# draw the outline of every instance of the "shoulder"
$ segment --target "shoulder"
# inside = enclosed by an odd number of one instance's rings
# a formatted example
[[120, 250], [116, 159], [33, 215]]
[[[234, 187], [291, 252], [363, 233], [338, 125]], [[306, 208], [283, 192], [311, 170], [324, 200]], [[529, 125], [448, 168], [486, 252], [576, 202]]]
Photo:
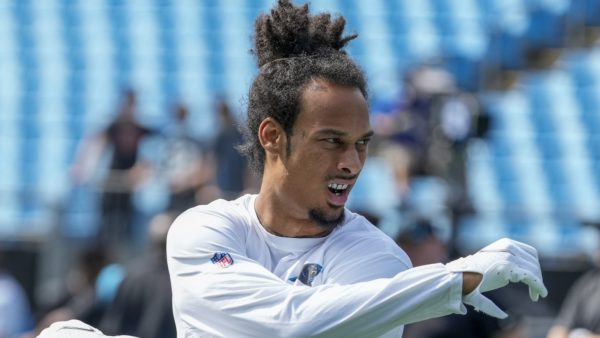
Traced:
[[388, 236], [362, 216], [353, 213], [348, 215], [347, 220], [338, 231], [333, 234], [327, 254], [332, 274], [333, 282], [345, 284], [380, 278], [389, 278], [402, 271], [411, 268], [412, 264], [407, 254]]
[[[386, 234], [361, 215], [352, 212], [348, 212], [344, 223], [336, 234], [338, 245], [340, 245], [347, 249], [356, 245], [363, 246], [369, 246], [372, 251], [384, 251], [406, 256], [403, 250]], [[377, 243], [378, 247], [372, 247], [372, 245]]]
[[233, 201], [218, 200], [206, 205], [197, 206], [187, 210], [177, 217], [169, 230], [167, 241], [167, 250], [170, 256], [175, 252], [190, 251], [195, 251], [203, 248], [225, 246], [240, 247], [244, 245], [247, 234], [249, 230], [250, 220], [249, 203], [251, 198], [250, 194]]

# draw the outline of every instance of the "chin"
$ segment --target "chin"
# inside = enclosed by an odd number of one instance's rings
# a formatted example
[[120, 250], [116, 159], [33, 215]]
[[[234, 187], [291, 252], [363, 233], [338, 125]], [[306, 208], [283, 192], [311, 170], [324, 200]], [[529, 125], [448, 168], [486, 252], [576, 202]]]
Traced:
[[342, 223], [344, 219], [344, 210], [343, 206], [335, 207], [335, 212], [331, 213], [332, 212], [325, 212], [322, 210], [315, 208], [309, 210], [309, 218], [318, 225], [326, 229], [332, 229], [336, 227]]

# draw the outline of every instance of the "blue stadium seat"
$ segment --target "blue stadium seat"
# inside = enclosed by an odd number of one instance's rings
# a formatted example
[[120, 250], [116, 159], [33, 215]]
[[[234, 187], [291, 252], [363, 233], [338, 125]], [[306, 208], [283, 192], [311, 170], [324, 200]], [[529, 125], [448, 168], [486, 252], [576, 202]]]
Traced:
[[525, 34], [529, 25], [529, 17], [523, 2], [518, 0], [478, 0], [482, 15], [482, 19], [486, 26], [488, 38], [488, 48], [485, 60], [491, 65], [508, 69], [520, 69], [524, 67], [524, 63], [526, 42]]
[[[184, 0], [173, 2], [159, 0], [117, 1], [86, 0], [73, 3], [67, 0], [40, 2], [25, 0], [0, 8], [0, 72], [8, 86], [0, 88], [0, 178], [0, 199], [9, 210], [0, 210], [0, 234], [18, 230], [15, 222], [24, 221], [41, 224], [52, 204], [61, 202], [70, 187], [64, 175], [72, 160], [77, 143], [90, 132], [104, 126], [112, 117], [121, 90], [132, 85], [139, 91], [142, 119], [153, 124], [165, 120], [174, 99], [189, 105], [194, 133], [208, 141], [215, 132], [214, 97], [218, 94], [227, 97], [237, 109], [257, 68], [248, 51], [251, 47], [251, 28], [258, 13], [270, 10], [272, 0], [204, 1]], [[464, 222], [460, 237], [469, 241], [492, 240], [504, 234], [539, 242], [542, 251], [562, 245], [588, 245], [577, 224], [577, 217], [594, 217], [599, 203], [600, 171], [600, 47], [566, 52], [554, 71], [526, 72], [513, 91], [481, 95], [483, 104], [492, 117], [489, 139], [472, 147], [468, 161], [470, 189], [479, 216]], [[527, 44], [533, 41], [534, 46], [559, 46], [565, 29], [559, 23], [600, 25], [597, 0], [420, 0], [334, 1], [312, 0], [313, 12], [325, 10], [347, 16], [347, 34], [355, 30], [362, 36], [350, 44], [349, 51], [366, 70], [373, 93], [384, 97], [399, 91], [400, 72], [421, 63], [440, 63], [451, 71], [462, 88], [478, 90], [486, 66], [522, 70]], [[65, 203], [73, 203], [65, 231], [74, 236], [88, 236], [94, 232], [93, 198], [75, 190]], [[77, 225], [81, 221], [89, 225], [80, 229]], [[381, 177], [365, 175], [367, 181]]]
[[17, 163], [19, 159], [19, 153], [18, 134], [13, 130], [12, 132], [8, 131], [0, 136], [0, 154], [2, 154], [2, 161], [0, 161], [0, 177], [3, 177], [0, 181], [0, 193], [7, 194], [12, 194], [18, 189], [19, 175], [18, 169], [15, 163]]
[[507, 236], [507, 232], [506, 221], [500, 212], [488, 212], [486, 213], [480, 213], [474, 216], [464, 218], [460, 221], [458, 237], [459, 247], [465, 250], [465, 254], [474, 252], [503, 236]]
[[566, 0], [526, 0], [530, 17], [530, 23], [527, 35], [532, 46], [539, 47], [559, 47], [564, 44], [565, 32], [566, 34], [565, 22], [568, 12], [570, 1]]
[[595, 141], [593, 145], [591, 146], [592, 150], [590, 151], [591, 155], [592, 153], [593, 159], [591, 163], [592, 167], [591, 170], [593, 177], [594, 181], [590, 183], [595, 186], [595, 187], [597, 191], [600, 191], [600, 159], [599, 161], [600, 156], [595, 155], [600, 153], [600, 140], [598, 140], [598, 137], [595, 137]]
[[554, 133], [545, 133], [541, 132], [536, 135], [535, 141], [542, 157], [546, 160], [554, 160], [563, 156], [564, 156], [564, 152], [559, 146]]
[[[498, 190], [496, 183], [499, 179], [498, 173], [493, 166], [495, 161], [503, 157], [498, 157], [492, 146], [482, 142], [473, 142], [469, 147], [469, 149], [466, 166], [467, 174], [467, 185], [468, 193], [472, 201], [477, 212], [488, 212], [493, 211], [497, 212], [504, 208], [504, 202]], [[513, 178], [506, 178], [509, 180]]]
[[[587, 149], [589, 150], [591, 158], [596, 161], [600, 161], [600, 134], [588, 134], [587, 141], [586, 139], [587, 145]], [[597, 170], [596, 173], [600, 173]]]
[[360, 208], [364, 208], [382, 214], [388, 209], [398, 206], [400, 201], [394, 185], [389, 183], [393, 180], [393, 174], [392, 169], [387, 162], [380, 158], [374, 157], [367, 161], [363, 170], [364, 175], [361, 174], [360, 178], [353, 188], [354, 192], [350, 197], [349, 204]]
[[572, 6], [581, 6], [584, 13], [584, 23], [588, 25], [595, 26], [600, 26], [600, 16], [597, 14], [600, 13], [600, 2], [596, 0], [584, 0], [580, 1], [571, 1]]
[[587, 88], [578, 90], [576, 95], [580, 106], [580, 118], [585, 130], [591, 135], [600, 135], [600, 114], [597, 113], [600, 111], [600, 86], [593, 89], [589, 89]]
[[600, 83], [600, 61], [598, 61], [598, 56], [600, 56], [600, 48], [596, 48], [590, 51], [584, 50], [569, 53], [563, 61], [562, 67], [571, 73], [577, 86], [580, 87], [590, 86], [592, 87]]

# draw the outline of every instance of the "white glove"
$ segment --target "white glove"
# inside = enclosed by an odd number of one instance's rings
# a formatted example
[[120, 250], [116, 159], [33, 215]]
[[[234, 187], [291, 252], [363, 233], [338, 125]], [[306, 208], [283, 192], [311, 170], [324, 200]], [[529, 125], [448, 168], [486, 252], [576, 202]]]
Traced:
[[510, 282], [522, 282], [528, 285], [531, 300], [537, 301], [540, 295], [546, 298], [548, 291], [544, 285], [536, 249], [526, 244], [506, 238], [503, 238], [485, 247], [475, 254], [446, 263], [448, 270], [454, 272], [474, 272], [482, 275], [482, 282], [470, 293], [463, 296], [463, 302], [472, 306], [477, 310], [504, 320], [508, 315], [489, 299], [480, 293], [506, 286]]
[[[113, 336], [105, 336], [102, 332], [95, 328], [78, 320], [70, 320], [66, 321], [60, 321], [52, 324], [41, 332], [36, 338], [90, 338], [111, 337]], [[114, 336], [114, 338], [137, 338], [130, 336]]]

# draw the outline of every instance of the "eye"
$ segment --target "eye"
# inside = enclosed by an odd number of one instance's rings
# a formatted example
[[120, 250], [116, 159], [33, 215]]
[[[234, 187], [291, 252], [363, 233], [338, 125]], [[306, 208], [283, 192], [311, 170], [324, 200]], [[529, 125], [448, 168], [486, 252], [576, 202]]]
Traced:
[[341, 142], [342, 141], [338, 138], [327, 138], [323, 140], [326, 142], [332, 144], [340, 144]]
[[370, 139], [368, 138], [360, 140], [356, 143], [359, 145], [364, 146], [368, 145], [368, 144], [370, 141]]
[[366, 138], [367, 139], [364, 139], [357, 141], [355, 146], [358, 152], [366, 152], [368, 147], [368, 142], [369, 144], [370, 139]]

